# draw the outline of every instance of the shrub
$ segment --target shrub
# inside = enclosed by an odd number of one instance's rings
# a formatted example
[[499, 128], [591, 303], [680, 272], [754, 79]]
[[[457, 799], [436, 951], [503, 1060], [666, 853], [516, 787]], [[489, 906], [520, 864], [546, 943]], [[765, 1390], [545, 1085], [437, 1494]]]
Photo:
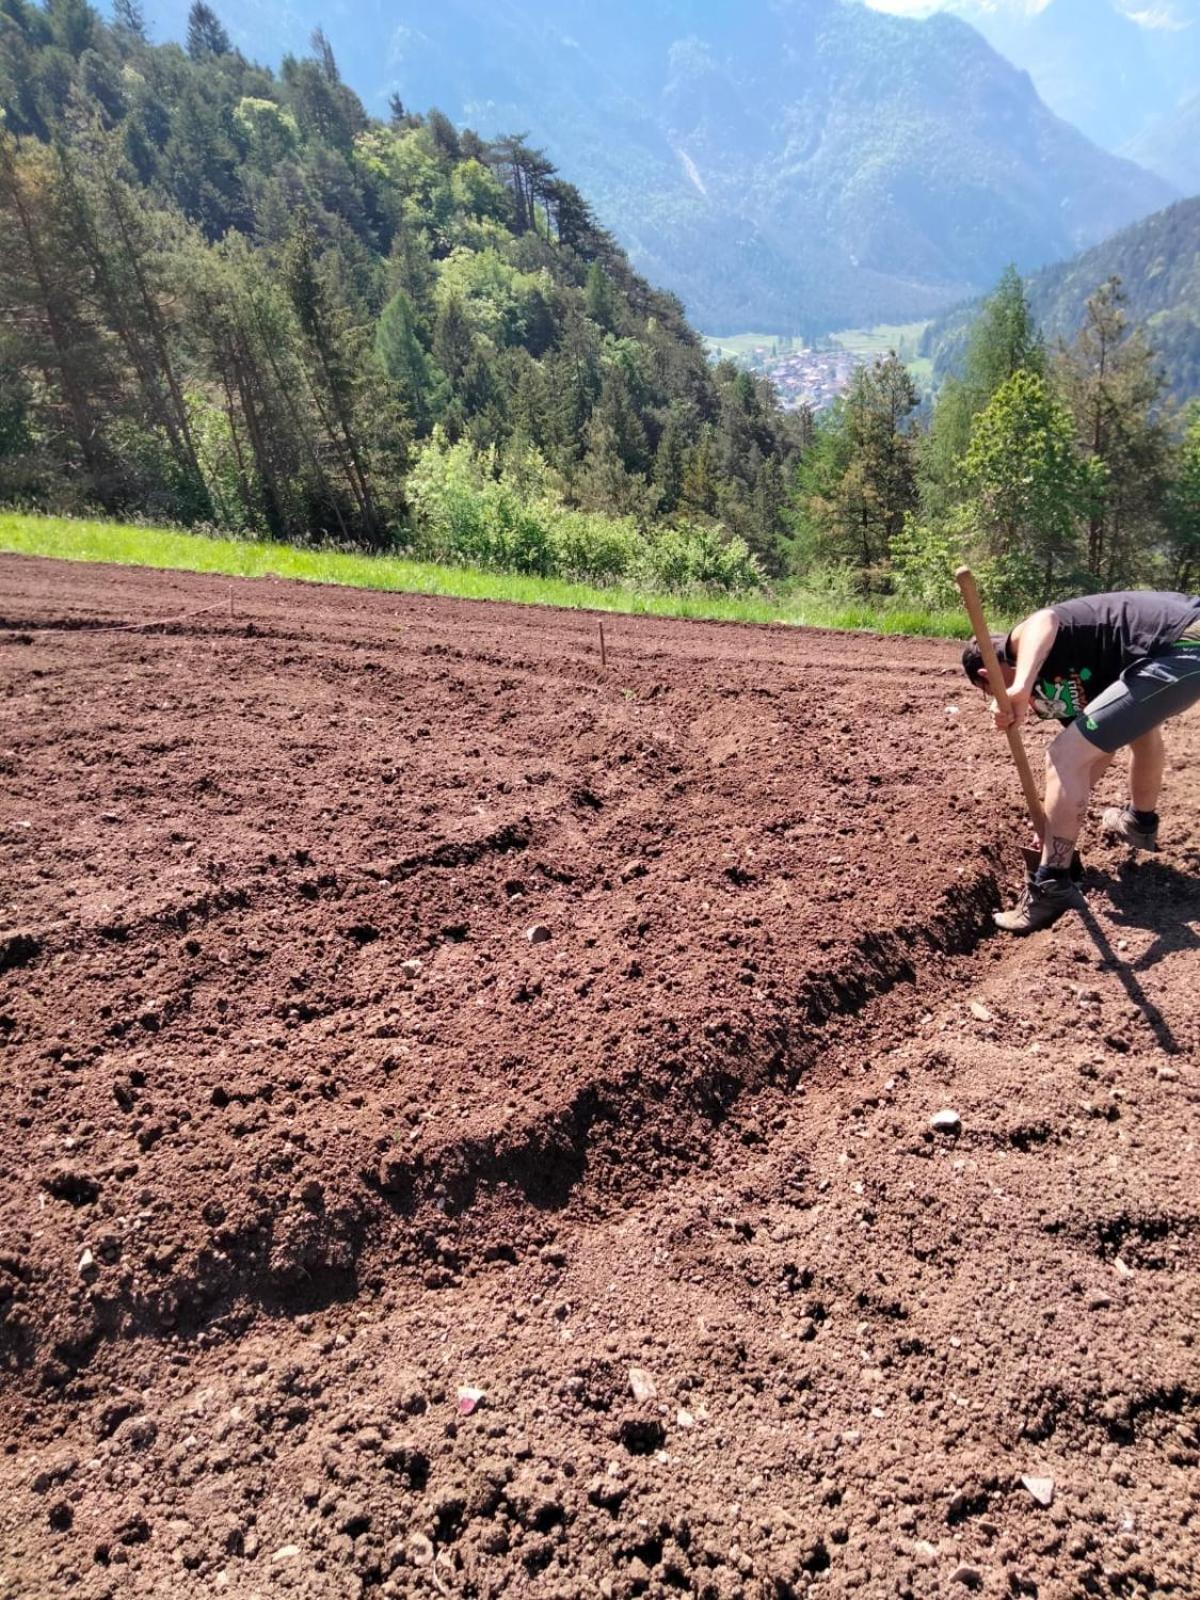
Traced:
[[684, 521], [651, 536], [644, 561], [645, 573], [652, 586], [674, 592], [696, 590], [738, 593], [759, 587], [762, 580], [761, 569], [743, 539], [726, 536], [721, 528]]
[[559, 508], [553, 514], [551, 536], [557, 570], [563, 576], [582, 582], [603, 585], [629, 577], [636, 570], [643, 543], [631, 518], [616, 519], [595, 513]]

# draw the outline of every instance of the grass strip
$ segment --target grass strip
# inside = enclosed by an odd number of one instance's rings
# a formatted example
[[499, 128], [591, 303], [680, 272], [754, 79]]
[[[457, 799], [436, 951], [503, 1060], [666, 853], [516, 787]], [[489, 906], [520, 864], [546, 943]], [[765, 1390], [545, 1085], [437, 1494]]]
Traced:
[[108, 522], [0, 512], [0, 551], [36, 556], [252, 578], [267, 576], [378, 590], [639, 615], [813, 627], [927, 637], [964, 638], [970, 633], [965, 616], [956, 611], [930, 611], [897, 602], [853, 603], [789, 587], [742, 596], [660, 594], [416, 561], [393, 555], [374, 556]]

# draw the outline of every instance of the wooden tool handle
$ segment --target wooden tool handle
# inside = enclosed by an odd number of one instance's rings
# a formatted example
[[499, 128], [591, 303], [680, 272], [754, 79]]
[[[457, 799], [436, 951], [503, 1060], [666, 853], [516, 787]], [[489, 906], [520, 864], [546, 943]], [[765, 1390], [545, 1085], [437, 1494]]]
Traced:
[[[955, 571], [955, 580], [962, 595], [988, 675], [989, 685], [1001, 710], [1011, 713], [1011, 705], [1001, 669], [993, 645], [974, 578], [969, 567], [963, 566]], [[1019, 728], [1014, 722], [1005, 731], [1021, 781], [1030, 817], [1039, 839], [1045, 839], [1046, 818], [1038, 788], [1024, 747]]]

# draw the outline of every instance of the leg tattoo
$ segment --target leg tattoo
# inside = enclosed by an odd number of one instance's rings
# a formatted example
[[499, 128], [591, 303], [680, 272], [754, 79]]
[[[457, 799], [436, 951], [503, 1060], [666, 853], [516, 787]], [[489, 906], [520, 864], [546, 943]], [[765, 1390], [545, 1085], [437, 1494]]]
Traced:
[[1053, 836], [1049, 842], [1047, 858], [1045, 863], [1047, 867], [1055, 869], [1064, 869], [1069, 868], [1074, 854], [1075, 844], [1074, 839]]

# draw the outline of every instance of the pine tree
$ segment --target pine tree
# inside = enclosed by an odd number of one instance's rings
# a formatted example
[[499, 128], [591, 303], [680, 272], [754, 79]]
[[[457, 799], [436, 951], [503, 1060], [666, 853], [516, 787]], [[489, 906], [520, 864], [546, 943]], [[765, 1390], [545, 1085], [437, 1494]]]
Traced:
[[355, 375], [352, 363], [353, 345], [362, 343], [352, 335], [345, 308], [337, 306], [323, 281], [314, 254], [314, 238], [309, 224], [303, 220], [288, 243], [283, 262], [283, 279], [309, 354], [307, 369], [314, 403], [338, 456], [348, 484], [358, 506], [363, 532], [369, 542], [380, 542], [384, 531], [377, 512], [371, 478], [355, 415]]
[[436, 382], [433, 366], [420, 338], [418, 320], [408, 295], [401, 289], [389, 300], [382, 313], [376, 331], [376, 349], [386, 375], [401, 391], [418, 430], [424, 430], [429, 423]]
[[999, 389], [975, 423], [963, 470], [972, 495], [973, 521], [990, 553], [999, 557], [1016, 557], [1030, 561], [1039, 575], [1042, 601], [1054, 596], [1056, 581], [1075, 567], [1078, 559], [1076, 535], [1077, 517], [1084, 491], [1084, 476], [1074, 448], [1072, 417], [1042, 376], [1019, 370]]
[[113, 0], [112, 11], [115, 24], [136, 39], [143, 43], [147, 41], [147, 31], [144, 10], [139, 0]]
[[1193, 594], [1200, 586], [1200, 403], [1194, 403], [1185, 416], [1183, 433], [1174, 449], [1165, 512], [1167, 539], [1165, 551], [1170, 584], [1174, 589]]
[[170, 292], [162, 280], [166, 259], [161, 219], [140, 208], [122, 172], [117, 138], [94, 125], [89, 133], [80, 133], [72, 149], [60, 141], [56, 146], [64, 208], [77, 248], [89, 265], [96, 294], [137, 378], [148, 421], [162, 431], [176, 464], [182, 497], [179, 513], [207, 519], [213, 511], [192, 433], [184, 387], [178, 368], [176, 341], [166, 308]]
[[994, 293], [985, 302], [970, 331], [961, 374], [948, 376], [939, 393], [929, 433], [921, 448], [921, 500], [926, 516], [940, 517], [964, 497], [960, 468], [970, 442], [972, 424], [1000, 387], [1020, 370], [1044, 375], [1046, 368], [1045, 344], [1034, 320], [1021, 278], [1011, 265], [1004, 273]]
[[616, 332], [616, 301], [612, 286], [599, 261], [593, 261], [589, 267], [585, 287], [585, 306], [588, 317], [606, 332]]
[[204, 0], [194, 0], [188, 15], [187, 38], [187, 50], [192, 59], [199, 61], [209, 56], [222, 56], [232, 53], [232, 46], [229, 36], [213, 10]]
[[910, 419], [919, 398], [905, 366], [892, 355], [856, 369], [847, 392], [818, 427], [817, 443], [801, 465], [792, 502], [797, 554], [806, 560], [836, 560], [856, 566], [862, 583], [871, 587], [887, 559], [890, 545], [917, 504], [916, 443]]
[[83, 473], [85, 491], [103, 503], [114, 504], [118, 494], [113, 464], [101, 420], [116, 389], [108, 344], [89, 306], [86, 267], [75, 249], [52, 159], [44, 147], [28, 146], [18, 151], [17, 142], [0, 126], [0, 309], [10, 333], [9, 360], [17, 370], [39, 377], [41, 394], [38, 410], [55, 443], [57, 457], [68, 473]]
[[1164, 385], [1144, 336], [1128, 327], [1123, 287], [1116, 277], [1105, 284], [1088, 300], [1083, 327], [1072, 345], [1060, 352], [1056, 366], [1061, 389], [1074, 418], [1077, 446], [1087, 466], [1090, 491], [1086, 514], [1086, 563], [1093, 580], [1102, 588], [1118, 588], [1131, 580], [1160, 533], [1168, 448], [1166, 429], [1156, 413]]

